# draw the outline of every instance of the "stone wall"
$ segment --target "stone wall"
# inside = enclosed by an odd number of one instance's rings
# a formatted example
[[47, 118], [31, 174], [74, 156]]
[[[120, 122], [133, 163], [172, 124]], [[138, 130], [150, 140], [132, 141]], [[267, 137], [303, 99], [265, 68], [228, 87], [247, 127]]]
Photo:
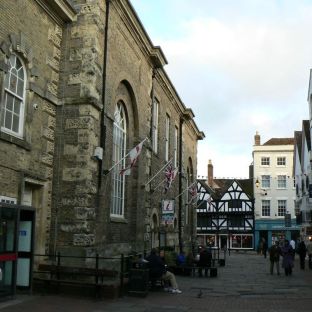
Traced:
[[[51, 210], [51, 200], [53, 168], [55, 149], [56, 106], [58, 105], [58, 88], [61, 52], [60, 48], [63, 30], [63, 24], [56, 20], [46, 11], [34, 1], [17, 1], [3, 0], [0, 4], [0, 89], [3, 90], [3, 79], [7, 69], [7, 59], [11, 53], [15, 53], [25, 64], [27, 78], [24, 125], [22, 137], [17, 137], [9, 134], [1, 129], [0, 134], [0, 173], [2, 177], [6, 176], [11, 178], [0, 181], [0, 195], [16, 198], [17, 203], [24, 203], [23, 191], [26, 187], [31, 189], [33, 201], [32, 205], [37, 209], [36, 234], [42, 238], [34, 243], [37, 252], [47, 252], [49, 243]], [[3, 97], [0, 102], [3, 104]]]

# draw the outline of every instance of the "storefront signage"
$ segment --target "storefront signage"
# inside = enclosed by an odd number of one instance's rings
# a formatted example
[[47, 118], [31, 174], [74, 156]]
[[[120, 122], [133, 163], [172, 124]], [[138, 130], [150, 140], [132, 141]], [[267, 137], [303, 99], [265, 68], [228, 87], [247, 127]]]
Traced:
[[1, 263], [3, 261], [15, 261], [17, 259], [17, 255], [14, 253], [10, 253], [12, 254], [2, 254], [0, 255], [0, 259]]

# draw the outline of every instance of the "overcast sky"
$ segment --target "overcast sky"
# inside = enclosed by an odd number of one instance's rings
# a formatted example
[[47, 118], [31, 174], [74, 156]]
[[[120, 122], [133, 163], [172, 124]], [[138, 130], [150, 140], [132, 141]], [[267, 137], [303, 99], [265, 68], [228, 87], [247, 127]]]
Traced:
[[165, 69], [185, 105], [193, 110], [198, 128], [205, 133], [206, 138], [198, 143], [198, 175], [206, 177], [208, 160], [211, 159], [214, 167], [214, 177], [248, 177], [248, 168], [252, 161], [252, 149], [256, 130], [261, 136], [261, 144], [273, 137], [293, 137], [295, 130], [301, 130], [302, 119], [309, 119], [307, 97], [310, 69], [312, 65], [312, 1], [307, 0], [153, 0], [130, 0], [154, 45], [160, 45], [169, 63]]

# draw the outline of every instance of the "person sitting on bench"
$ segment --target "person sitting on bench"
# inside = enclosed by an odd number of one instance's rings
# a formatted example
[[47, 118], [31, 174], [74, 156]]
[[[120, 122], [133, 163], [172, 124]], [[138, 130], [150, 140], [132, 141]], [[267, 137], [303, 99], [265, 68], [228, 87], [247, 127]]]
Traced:
[[169, 292], [178, 294], [182, 293], [182, 291], [178, 289], [178, 287], [175, 276], [174, 274], [166, 270], [166, 267], [164, 262], [161, 258], [157, 253], [157, 249], [153, 248], [150, 254], [146, 259], [149, 263], [150, 277], [152, 280], [155, 279], [161, 279], [165, 281], [169, 281], [172, 288], [169, 289]]
[[198, 265], [199, 269], [198, 270], [199, 276], [202, 277], [202, 267], [205, 267], [205, 271], [205, 275], [207, 278], [208, 274], [208, 268], [206, 268], [207, 267], [211, 267], [212, 257], [212, 253], [210, 248], [203, 248], [203, 250], [201, 251], [199, 260]]

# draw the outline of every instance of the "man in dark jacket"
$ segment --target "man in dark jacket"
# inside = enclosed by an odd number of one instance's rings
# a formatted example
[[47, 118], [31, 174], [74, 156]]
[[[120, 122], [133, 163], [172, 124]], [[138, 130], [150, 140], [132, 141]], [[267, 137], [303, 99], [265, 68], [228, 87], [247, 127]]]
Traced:
[[151, 251], [150, 255], [145, 259], [149, 261], [150, 277], [152, 279], [161, 279], [165, 281], [169, 281], [171, 285], [172, 288], [169, 289], [170, 292], [178, 294], [182, 293], [182, 291], [178, 289], [178, 287], [175, 276], [174, 274], [166, 270], [166, 267], [164, 262], [161, 258], [157, 253], [157, 250], [153, 248]]
[[[201, 267], [211, 267], [212, 255], [211, 249], [209, 248], [204, 248], [200, 254], [199, 263], [198, 261], [199, 271], [198, 269], [199, 276], [202, 276], [202, 269]], [[208, 269], [205, 268], [205, 275], [207, 278], [208, 273]]]
[[305, 260], [307, 252], [307, 248], [303, 240], [301, 240], [298, 245], [297, 250], [296, 250], [299, 255], [300, 261], [300, 269], [303, 270], [305, 269]]
[[274, 245], [273, 245], [269, 248], [270, 266], [270, 274], [273, 274], [274, 269], [274, 265], [276, 266], [276, 270], [278, 275], [280, 275], [279, 264], [280, 257], [281, 253], [281, 249], [277, 240]]

